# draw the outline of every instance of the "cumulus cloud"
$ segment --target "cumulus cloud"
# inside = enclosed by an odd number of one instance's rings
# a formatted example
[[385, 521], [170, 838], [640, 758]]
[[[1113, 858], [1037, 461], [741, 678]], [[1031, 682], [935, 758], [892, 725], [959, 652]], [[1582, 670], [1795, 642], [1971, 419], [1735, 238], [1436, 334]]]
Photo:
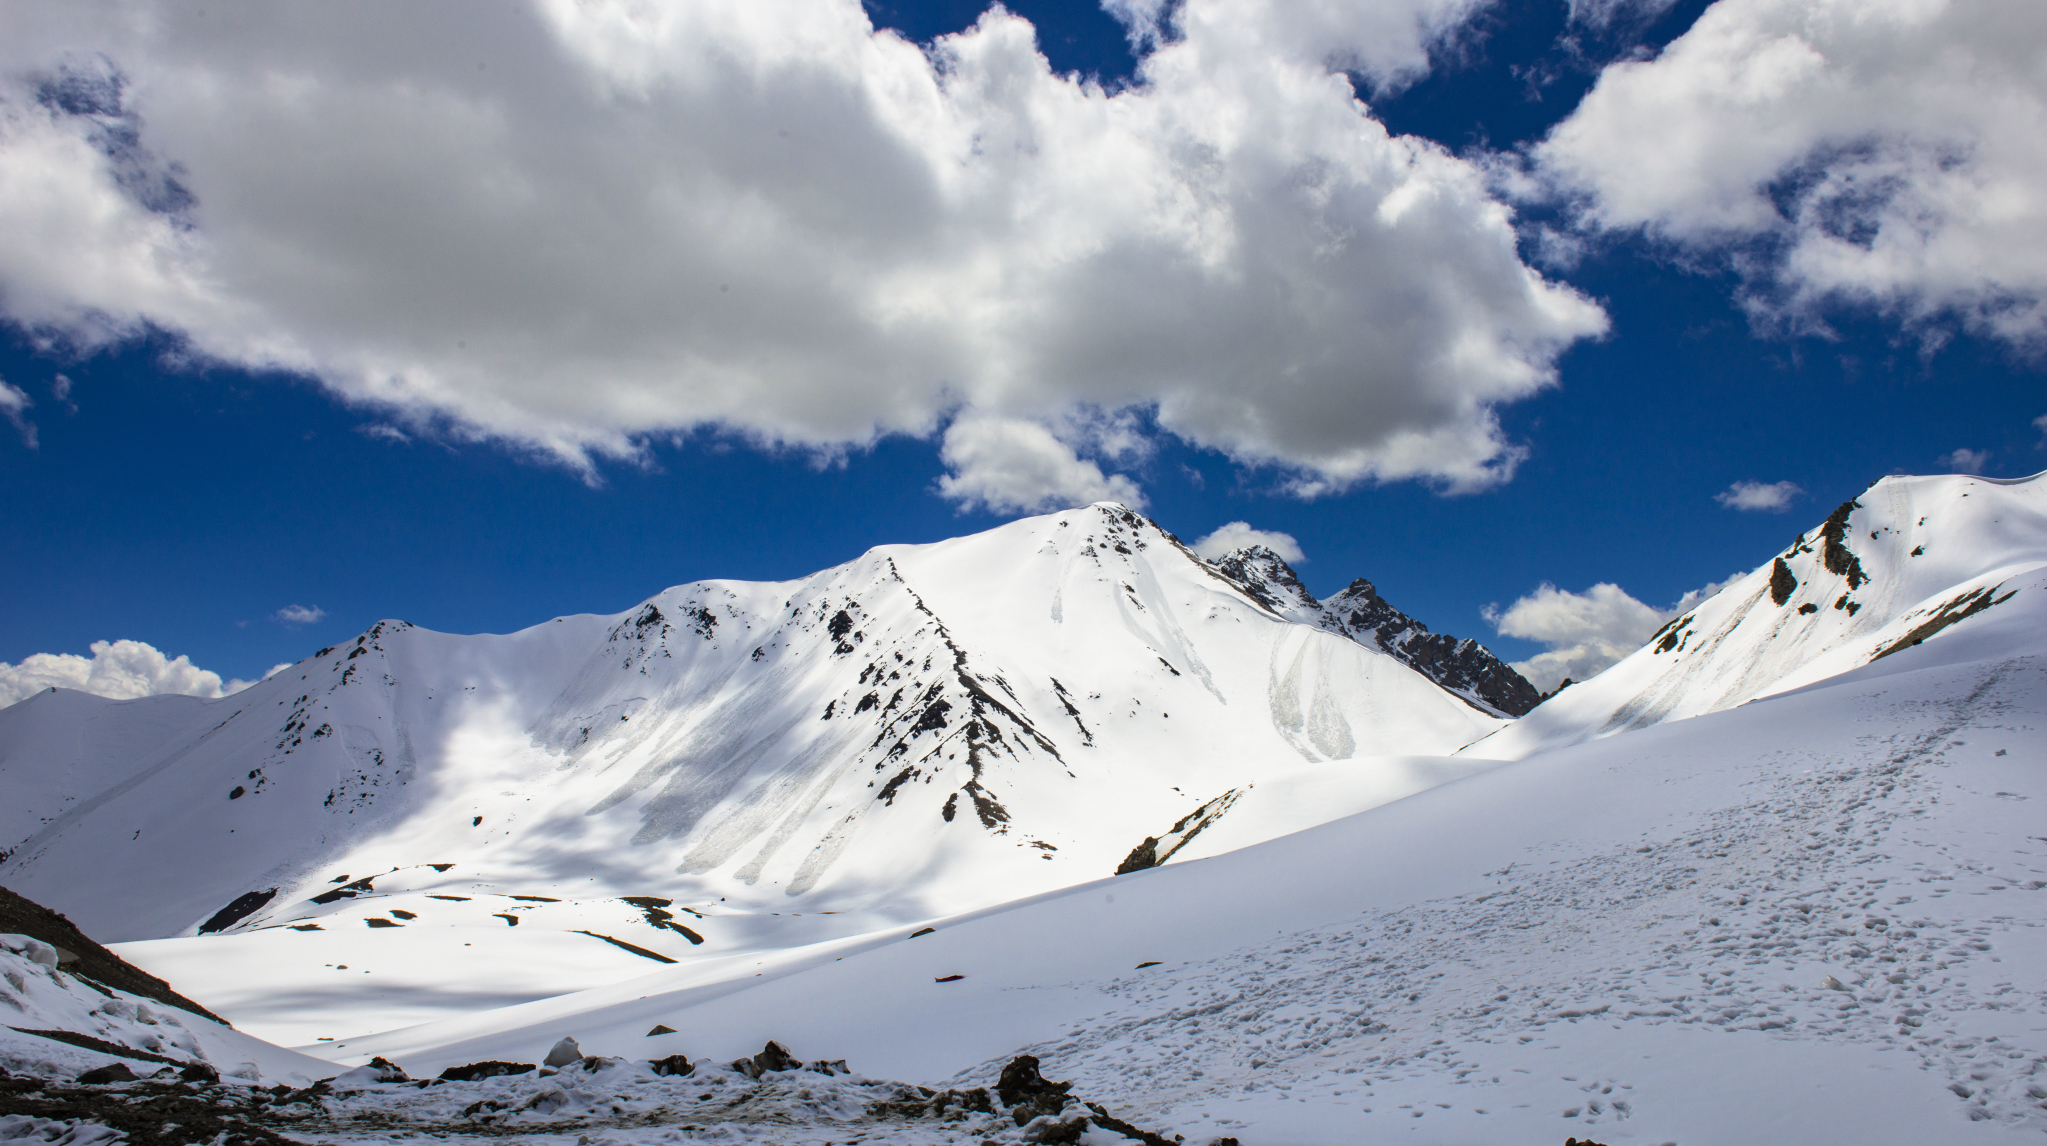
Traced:
[[1789, 481], [1766, 483], [1751, 481], [1737, 481], [1713, 498], [1722, 506], [1742, 511], [1782, 512], [1805, 493], [1801, 487]]
[[[998, 9], [926, 49], [872, 28], [858, 0], [652, 5], [623, 0], [260, 6], [225, 22], [162, 0], [12, 6], [0, 72], [17, 78], [0, 99], [0, 289], [6, 316], [92, 347], [156, 326], [183, 333], [196, 357], [303, 372], [399, 424], [515, 440], [581, 467], [600, 456], [634, 456], [652, 436], [699, 426], [826, 453], [947, 426], [1036, 422], [1061, 439], [1073, 411], [1141, 412], [1147, 426], [1277, 473], [1305, 496], [1366, 481], [1417, 480], [1468, 490], [1505, 480], [1519, 455], [1493, 411], [1550, 385], [1561, 350], [1606, 328], [1600, 307], [1521, 262], [1510, 215], [1473, 164], [1374, 122], [1341, 68], [1387, 89], [1424, 72], [1428, 48], [1481, 0], [1340, 0], [1290, 7], [1243, 0], [1120, 4], [1131, 27], [1173, 26], [1148, 47], [1135, 83], [1111, 92], [1050, 70], [1026, 21]], [[1053, 485], [1024, 496], [997, 476], [955, 472], [957, 496], [1047, 504], [1071, 496], [1072, 466], [1048, 466]], [[984, 457], [947, 437], [952, 458]]]
[[1233, 521], [1225, 524], [1194, 542], [1191, 547], [1195, 553], [1206, 559], [1213, 560], [1239, 549], [1256, 545], [1268, 548], [1289, 563], [1300, 563], [1306, 558], [1297, 541], [1292, 535], [1282, 532], [1257, 529], [1242, 521]]
[[1512, 667], [1544, 693], [1555, 689], [1563, 680], [1585, 681], [1636, 650], [1663, 624], [1725, 588], [1743, 574], [1738, 574], [1687, 593], [1669, 608], [1659, 609], [1639, 601], [1613, 583], [1598, 583], [1583, 593], [1573, 593], [1545, 583], [1504, 610], [1488, 606], [1483, 616], [1503, 635], [1536, 641], [1548, 646], [1547, 650]]
[[[92, 642], [89, 657], [75, 654], [32, 654], [13, 666], [0, 661], [0, 707], [5, 707], [51, 687], [73, 689], [115, 699], [126, 699], [165, 694], [215, 698], [240, 691], [257, 682], [235, 679], [224, 683], [217, 673], [195, 667], [185, 655], [169, 658], [148, 643], [130, 640]], [[266, 677], [290, 666], [281, 664], [272, 668]]]
[[2047, 72], [2038, 61], [2047, 33], [2047, 5], [1916, 0], [1719, 0], [1655, 59], [1614, 63], [1574, 112], [1533, 152], [1539, 167], [1557, 185], [1583, 198], [1584, 220], [1594, 228], [1636, 229], [1699, 251], [1734, 251], [1736, 265], [1751, 272], [1749, 304], [1763, 317], [1816, 324], [1824, 306], [1843, 303], [1873, 308], [1938, 335], [1938, 324], [1949, 318], [2025, 347], [2047, 342]]
[[1981, 474], [1991, 458], [1991, 451], [1971, 449], [1964, 447], [1955, 449], [1937, 459], [1940, 464], [1955, 473], [1964, 474]]
[[292, 603], [280, 609], [273, 615], [273, 619], [289, 625], [303, 625], [318, 622], [326, 616], [325, 611], [317, 606], [308, 607]]
[[0, 417], [4, 417], [16, 430], [25, 446], [32, 450], [38, 448], [38, 438], [36, 426], [26, 418], [26, 412], [33, 404], [26, 391], [0, 380]]
[[1139, 486], [1122, 474], [1106, 475], [1095, 462], [1084, 459], [1042, 425], [1032, 421], [980, 416], [958, 419], [945, 431], [940, 457], [954, 472], [939, 479], [939, 493], [967, 509], [982, 508], [995, 512], [1024, 512], [1065, 508], [1101, 501], [1116, 501], [1138, 509], [1146, 503]]

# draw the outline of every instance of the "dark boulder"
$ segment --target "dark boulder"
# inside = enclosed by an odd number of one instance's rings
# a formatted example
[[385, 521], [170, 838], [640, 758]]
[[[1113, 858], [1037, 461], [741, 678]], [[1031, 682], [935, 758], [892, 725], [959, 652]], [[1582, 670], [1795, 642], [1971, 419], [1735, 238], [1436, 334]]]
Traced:
[[439, 1074], [438, 1079], [445, 1081], [476, 1081], [490, 1077], [525, 1074], [536, 1070], [535, 1064], [510, 1062], [494, 1060], [487, 1060], [447, 1068]]

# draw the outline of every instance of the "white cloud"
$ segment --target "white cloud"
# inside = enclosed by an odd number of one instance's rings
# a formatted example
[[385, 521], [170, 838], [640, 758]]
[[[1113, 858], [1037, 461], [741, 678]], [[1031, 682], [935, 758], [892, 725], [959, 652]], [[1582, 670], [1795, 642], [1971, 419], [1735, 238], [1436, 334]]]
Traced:
[[1613, 583], [1598, 583], [1582, 594], [1569, 592], [1546, 582], [1502, 611], [1489, 606], [1483, 616], [1503, 635], [1536, 641], [1548, 646], [1547, 651], [1511, 666], [1542, 691], [1554, 690], [1563, 680], [1585, 681], [1639, 648], [1663, 624], [1718, 592], [1744, 574], [1738, 574], [1688, 593], [1668, 609], [1657, 609], [1634, 598]]
[[1191, 547], [1195, 553], [1206, 559], [1213, 560], [1239, 549], [1255, 545], [1267, 547], [1288, 563], [1300, 563], [1306, 558], [1297, 541], [1292, 535], [1282, 532], [1256, 529], [1241, 521], [1233, 521], [1225, 524], [1193, 543]]
[[[1051, 73], [1025, 21], [997, 10], [927, 51], [871, 27], [858, 0], [756, 0], [743, 4], [570, 3], [281, 7], [226, 23], [159, 0], [12, 5], [0, 72], [70, 85], [15, 83], [0, 103], [0, 281], [7, 317], [93, 344], [157, 325], [185, 333], [198, 356], [306, 372], [407, 427], [434, 425], [526, 443], [572, 463], [636, 453], [651, 434], [703, 425], [824, 452], [937, 429], [953, 414], [1059, 425], [1078, 409], [1127, 415], [1247, 465], [1274, 467], [1301, 494], [1405, 478], [1469, 490], [1505, 480], [1518, 456], [1493, 411], [1552, 384], [1557, 354], [1606, 328], [1601, 308], [1520, 262], [1511, 218], [1476, 167], [1431, 143], [1388, 136], [1358, 102], [1339, 65], [1387, 88], [1424, 72], [1428, 48], [1482, 0], [1337, 0], [1293, 7], [1242, 0], [1187, 0], [1129, 88], [1111, 92]], [[1127, 19], [1157, 19], [1161, 5], [1131, 2]]]
[[1736, 265], [1752, 270], [1749, 302], [1760, 316], [1814, 323], [1829, 303], [1867, 306], [1929, 331], [1946, 316], [2024, 346], [2047, 341], [2047, 75], [2039, 56], [2047, 37], [2047, 5], [1921, 0], [1719, 0], [1657, 58], [1614, 63], [1576, 110], [1533, 153], [1553, 181], [1584, 197], [1585, 221], [1594, 227], [1639, 230], [1701, 251], [1734, 251]]
[[291, 604], [280, 609], [273, 615], [273, 619], [289, 625], [303, 625], [318, 622], [326, 616], [324, 610], [316, 606], [310, 607], [295, 604]]
[[0, 417], [4, 417], [15, 428], [26, 448], [33, 450], [38, 448], [38, 438], [36, 426], [26, 418], [26, 412], [34, 404], [24, 390], [0, 380]]
[[1041, 424], [1022, 420], [978, 416], [956, 419], [945, 432], [940, 455], [953, 473], [939, 479], [939, 493], [966, 508], [983, 508], [995, 512], [1026, 512], [1064, 508], [1113, 500], [1138, 509], [1146, 503], [1139, 486], [1121, 474], [1105, 475], [1096, 463], [1083, 459]]
[[1938, 459], [1939, 464], [1948, 468], [1953, 472], [1963, 474], [1981, 474], [1991, 458], [1991, 451], [1970, 449], [1965, 447], [1956, 449]]
[[[73, 689], [115, 699], [125, 699], [164, 694], [214, 698], [238, 692], [256, 682], [235, 679], [224, 684], [219, 674], [193, 666], [187, 656], [169, 658], [148, 643], [130, 640], [92, 642], [89, 657], [75, 654], [32, 654], [15, 666], [0, 662], [0, 707], [5, 707], [51, 687]], [[290, 665], [276, 665], [265, 676], [273, 675]]]
[[1788, 509], [1792, 502], [1804, 494], [1802, 488], [1789, 481], [1766, 483], [1751, 481], [1737, 481], [1726, 490], [1713, 497], [1722, 506], [1742, 511], [1780, 512]]

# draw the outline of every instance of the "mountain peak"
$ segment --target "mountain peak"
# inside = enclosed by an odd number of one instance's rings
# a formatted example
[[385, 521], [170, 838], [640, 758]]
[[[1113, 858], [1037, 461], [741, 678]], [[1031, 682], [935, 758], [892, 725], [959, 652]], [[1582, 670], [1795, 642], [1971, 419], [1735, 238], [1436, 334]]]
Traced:
[[1234, 550], [1210, 561], [1211, 565], [1240, 584], [1248, 595], [1281, 617], [1323, 628], [1398, 659], [1452, 693], [1486, 710], [1516, 716], [1529, 712], [1540, 700], [1538, 690], [1476, 641], [1431, 632], [1428, 627], [1387, 603], [1369, 580], [1359, 577], [1327, 601], [1317, 601], [1287, 562], [1267, 546], [1253, 544]]

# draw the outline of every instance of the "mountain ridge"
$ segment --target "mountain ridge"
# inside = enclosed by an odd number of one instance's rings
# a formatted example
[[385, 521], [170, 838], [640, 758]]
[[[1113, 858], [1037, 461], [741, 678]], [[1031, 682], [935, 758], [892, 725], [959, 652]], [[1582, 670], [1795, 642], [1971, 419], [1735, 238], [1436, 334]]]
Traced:
[[1209, 561], [1259, 601], [1286, 618], [1314, 625], [1390, 655], [1491, 715], [1523, 716], [1541, 702], [1541, 693], [1516, 671], [1475, 640], [1436, 633], [1384, 600], [1370, 581], [1360, 577], [1325, 601], [1315, 599], [1282, 556], [1267, 546], [1254, 544], [1233, 550]]

